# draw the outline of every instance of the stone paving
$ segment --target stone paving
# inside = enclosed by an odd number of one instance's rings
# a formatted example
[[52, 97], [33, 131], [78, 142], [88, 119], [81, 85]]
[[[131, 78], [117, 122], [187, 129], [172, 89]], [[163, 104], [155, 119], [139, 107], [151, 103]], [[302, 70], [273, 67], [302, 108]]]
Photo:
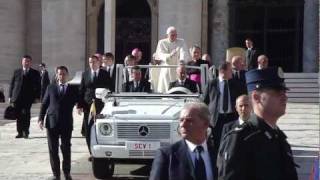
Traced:
[[[32, 119], [30, 137], [29, 139], [15, 139], [14, 137], [16, 134], [14, 121], [3, 120], [3, 110], [6, 104], [0, 104], [0, 180], [41, 180], [45, 179], [51, 175], [47, 143], [45, 132], [40, 130], [37, 125], [37, 117], [39, 110], [39, 104], [35, 105], [32, 109]], [[289, 104], [287, 110], [287, 114], [280, 119], [279, 124], [280, 128], [284, 130], [293, 149], [296, 162], [301, 166], [298, 170], [299, 174], [299, 179], [304, 180], [308, 180], [312, 165], [313, 160], [319, 155], [319, 105], [315, 104]], [[74, 179], [79, 180], [87, 180], [94, 179], [92, 174], [91, 165], [87, 160], [88, 154], [84, 139], [80, 134], [80, 128], [82, 119], [79, 115], [75, 114], [75, 128], [73, 132], [72, 145], [72, 174]], [[143, 166], [139, 165], [116, 165], [115, 174], [114, 179], [147, 179], [143, 174], [135, 175], [129, 173]]]

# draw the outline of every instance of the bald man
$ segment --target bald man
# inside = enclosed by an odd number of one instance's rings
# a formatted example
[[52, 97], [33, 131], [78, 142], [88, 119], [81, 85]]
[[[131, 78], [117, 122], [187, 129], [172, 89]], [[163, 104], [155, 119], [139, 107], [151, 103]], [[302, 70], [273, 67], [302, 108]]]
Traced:
[[259, 57], [258, 55], [258, 60], [257, 61], [258, 65], [258, 69], [264, 69], [268, 67], [269, 61], [268, 57], [265, 55], [260, 55]]
[[238, 126], [241, 125], [249, 120], [250, 117], [252, 112], [252, 108], [248, 95], [240, 95], [236, 100], [236, 105], [235, 107], [239, 117], [236, 121], [233, 121], [224, 125], [223, 128], [221, 138], [221, 141], [225, 135], [226, 134], [232, 129], [233, 129]]

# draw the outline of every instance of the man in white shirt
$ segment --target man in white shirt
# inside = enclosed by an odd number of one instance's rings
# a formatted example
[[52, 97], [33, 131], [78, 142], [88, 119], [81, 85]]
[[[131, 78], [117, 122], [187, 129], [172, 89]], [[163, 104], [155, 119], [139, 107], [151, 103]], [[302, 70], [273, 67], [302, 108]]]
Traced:
[[170, 146], [162, 148], [158, 151], [153, 162], [152, 168], [149, 179], [154, 180], [172, 179], [179, 180], [199, 180], [197, 179], [206, 180], [213, 180], [216, 175], [216, 152], [214, 152], [214, 148], [210, 140], [208, 140], [207, 130], [209, 126], [209, 122], [210, 114], [208, 108], [204, 103], [196, 102], [186, 103], [181, 111], [180, 116], [179, 131], [183, 139]]
[[[177, 31], [175, 27], [172, 26], [167, 29], [167, 38], [160, 40], [159, 41], [157, 47], [156, 54], [157, 52], [157, 57], [162, 61], [161, 65], [177, 65], [181, 62], [179, 61], [184, 61], [186, 62], [190, 60], [190, 57], [187, 46], [184, 40], [179, 38], [177, 38]], [[168, 88], [170, 82], [175, 80], [176, 78], [175, 68], [163, 68], [160, 74], [158, 88], [158, 92], [165, 92]]]
[[115, 87], [116, 71], [114, 55], [110, 52], [108, 52], [104, 54], [102, 58], [102, 68], [106, 70], [109, 76], [111, 81], [110, 85], [110, 89], [113, 93], [115, 91]]

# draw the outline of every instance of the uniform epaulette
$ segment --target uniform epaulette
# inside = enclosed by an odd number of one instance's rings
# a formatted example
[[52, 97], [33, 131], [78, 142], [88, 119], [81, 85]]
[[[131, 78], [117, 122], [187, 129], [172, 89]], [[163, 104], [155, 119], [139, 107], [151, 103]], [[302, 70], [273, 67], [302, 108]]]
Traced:
[[247, 123], [240, 125], [235, 127], [235, 128], [232, 129], [224, 135], [222, 139], [224, 139], [230, 135], [233, 134], [238, 133], [244, 130], [248, 125]]

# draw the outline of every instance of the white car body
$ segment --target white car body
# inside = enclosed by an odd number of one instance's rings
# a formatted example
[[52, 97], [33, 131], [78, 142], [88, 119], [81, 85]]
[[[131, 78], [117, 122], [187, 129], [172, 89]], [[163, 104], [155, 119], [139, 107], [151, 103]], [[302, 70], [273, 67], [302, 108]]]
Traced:
[[[95, 123], [92, 127], [91, 132], [91, 151], [93, 159], [92, 164], [94, 174], [96, 178], [102, 179], [112, 176], [114, 169], [114, 164], [123, 162], [128, 163], [147, 162], [151, 162], [157, 149], [161, 147], [167, 146], [181, 139], [178, 130], [180, 112], [185, 103], [192, 101], [198, 101], [200, 94], [190, 94], [189, 90], [180, 87], [170, 90], [169, 93], [179, 92], [179, 94], [141, 93], [127, 93], [121, 92], [121, 86], [124, 81], [122, 73], [124, 67], [117, 64], [116, 93], [110, 93], [105, 89], [96, 89], [96, 97], [102, 99], [105, 104], [103, 109], [97, 117]], [[197, 67], [201, 70], [202, 78], [204, 84], [201, 88], [204, 90], [207, 79], [207, 66]], [[151, 68], [161, 68], [158, 66], [151, 66]], [[169, 68], [176, 68], [176, 66], [172, 66]]]

